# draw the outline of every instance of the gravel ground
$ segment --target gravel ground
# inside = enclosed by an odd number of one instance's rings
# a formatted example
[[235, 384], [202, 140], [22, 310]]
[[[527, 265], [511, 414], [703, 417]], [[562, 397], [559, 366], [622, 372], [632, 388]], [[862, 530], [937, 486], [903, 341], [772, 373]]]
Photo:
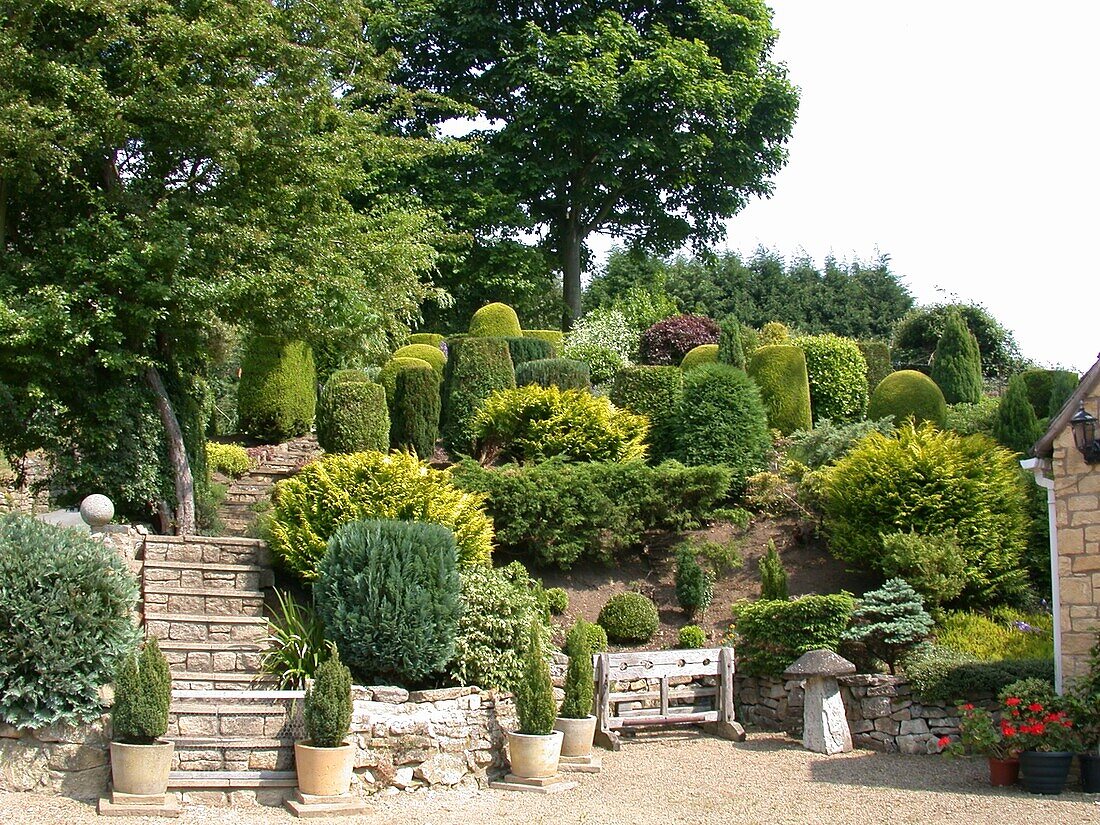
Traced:
[[[828, 758], [806, 752], [798, 744], [778, 735], [753, 734], [746, 743], [736, 744], [692, 733], [661, 733], [626, 741], [621, 752], [605, 754], [602, 775], [576, 775], [580, 787], [562, 794], [542, 795], [489, 790], [422, 791], [373, 799], [371, 814], [354, 818], [314, 820], [320, 822], [392, 823], [398, 825], [490, 823], [649, 824], [712, 822], [817, 825], [897, 823], [991, 825], [1063, 825], [1100, 822], [1100, 797], [1069, 791], [1058, 797], [1036, 797], [1017, 789], [990, 789], [984, 762], [923, 756], [888, 755], [862, 751]], [[37, 795], [0, 793], [0, 822], [5, 825], [102, 824], [91, 804]], [[177, 821], [181, 825], [256, 825], [294, 822], [287, 812], [272, 808], [217, 809], [191, 805]], [[168, 820], [133, 818], [126, 823], [162, 823]]]

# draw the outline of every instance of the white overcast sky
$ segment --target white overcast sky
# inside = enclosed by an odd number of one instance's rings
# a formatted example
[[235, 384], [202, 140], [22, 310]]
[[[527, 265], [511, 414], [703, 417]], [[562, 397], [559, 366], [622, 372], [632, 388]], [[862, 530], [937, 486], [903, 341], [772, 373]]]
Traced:
[[1100, 352], [1099, 271], [1094, 243], [1100, 234], [1100, 4], [1094, 0], [1030, 2], [982, 0], [771, 0], [779, 38], [775, 54], [803, 93], [787, 166], [776, 178], [773, 198], [754, 203], [730, 222], [726, 247], [748, 253], [762, 244], [789, 257], [804, 251], [819, 262], [825, 257], [873, 259], [883, 251], [921, 304], [953, 297], [982, 303], [1015, 334], [1025, 357], [1085, 370]]

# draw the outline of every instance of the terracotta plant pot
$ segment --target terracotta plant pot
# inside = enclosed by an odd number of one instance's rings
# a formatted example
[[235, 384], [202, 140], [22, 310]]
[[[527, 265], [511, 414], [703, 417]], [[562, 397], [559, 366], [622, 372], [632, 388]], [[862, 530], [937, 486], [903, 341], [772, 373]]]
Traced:
[[1014, 786], [1018, 780], [1020, 771], [1020, 763], [1018, 758], [1001, 759], [989, 756], [988, 761], [990, 776], [990, 785], [996, 787]]
[[1030, 792], [1038, 794], [1060, 794], [1066, 783], [1073, 756], [1072, 752], [1051, 752], [1025, 751], [1020, 754], [1020, 765], [1024, 788]]
[[563, 739], [563, 735], [559, 730], [547, 735], [530, 735], [508, 732], [508, 741], [509, 759], [512, 775], [523, 778], [546, 778], [557, 774]]
[[355, 761], [355, 746], [347, 743], [338, 747], [315, 747], [305, 742], [295, 742], [294, 748], [299, 791], [303, 794], [319, 796], [338, 796], [349, 792]]
[[147, 745], [110, 742], [112, 786], [114, 790], [121, 793], [137, 795], [162, 795], [166, 793], [175, 745], [171, 742], [159, 741]]
[[1094, 753], [1083, 753], [1079, 755], [1080, 771], [1080, 779], [1083, 793], [1100, 793], [1100, 754]]
[[591, 755], [597, 718], [593, 714], [584, 718], [571, 718], [559, 717], [555, 720], [554, 727], [555, 731], [560, 731], [563, 735], [563, 740], [560, 756], [565, 757], [587, 757]]

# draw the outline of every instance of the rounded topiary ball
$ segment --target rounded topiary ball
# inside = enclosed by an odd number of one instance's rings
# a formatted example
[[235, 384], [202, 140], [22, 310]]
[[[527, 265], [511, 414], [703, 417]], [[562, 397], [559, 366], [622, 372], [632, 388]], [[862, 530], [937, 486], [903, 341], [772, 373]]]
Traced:
[[628, 592], [615, 595], [605, 604], [598, 617], [597, 622], [607, 633], [609, 639], [618, 642], [646, 642], [650, 640], [659, 626], [659, 618], [656, 606], [652, 600], [639, 593]]
[[469, 335], [477, 337], [519, 338], [523, 335], [518, 316], [513, 308], [505, 304], [497, 302], [483, 306], [475, 312], [471, 320], [469, 328]]
[[686, 370], [708, 363], [714, 363], [718, 362], [718, 356], [719, 344], [703, 344], [692, 349], [685, 355], [681, 363], [681, 369]]
[[426, 344], [410, 344], [400, 348], [394, 352], [393, 358], [417, 358], [429, 363], [442, 379], [446, 360], [444, 353], [439, 347]]
[[871, 395], [868, 407], [868, 419], [877, 420], [892, 415], [896, 424], [912, 417], [917, 423], [928, 421], [941, 428], [946, 425], [947, 407], [943, 393], [933, 380], [923, 373], [913, 370], [903, 370], [892, 373], [882, 380]]

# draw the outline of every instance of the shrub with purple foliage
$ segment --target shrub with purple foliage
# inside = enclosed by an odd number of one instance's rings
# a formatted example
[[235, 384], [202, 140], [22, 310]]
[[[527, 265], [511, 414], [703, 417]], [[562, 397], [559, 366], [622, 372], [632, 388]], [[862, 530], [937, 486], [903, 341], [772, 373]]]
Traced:
[[641, 336], [640, 349], [642, 358], [645, 363], [655, 365], [679, 365], [686, 353], [700, 345], [717, 343], [720, 331], [717, 322], [707, 317], [691, 315], [677, 315], [660, 321], [648, 328]]

